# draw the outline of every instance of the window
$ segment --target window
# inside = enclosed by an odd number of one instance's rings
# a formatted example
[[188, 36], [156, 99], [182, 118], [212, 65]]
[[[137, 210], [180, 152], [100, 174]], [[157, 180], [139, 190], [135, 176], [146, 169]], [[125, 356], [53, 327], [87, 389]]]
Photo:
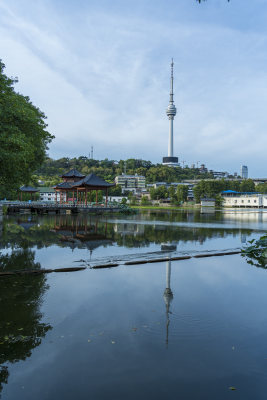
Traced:
[[254, 200], [254, 203], [258, 202], [256, 201], [258, 200]]
[[250, 203], [250, 200], [248, 200], [248, 203]]
[[241, 203], [244, 203], [244, 200], [241, 200]]

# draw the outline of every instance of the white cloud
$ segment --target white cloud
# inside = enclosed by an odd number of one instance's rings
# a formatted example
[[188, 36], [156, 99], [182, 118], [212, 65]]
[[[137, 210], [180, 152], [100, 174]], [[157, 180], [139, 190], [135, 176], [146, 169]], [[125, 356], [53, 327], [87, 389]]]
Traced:
[[7, 67], [7, 74], [20, 77], [19, 90], [30, 97], [48, 116], [49, 130], [57, 136], [51, 145], [50, 152], [51, 157], [86, 155], [94, 144], [96, 157], [118, 159], [132, 156], [160, 162], [167, 151], [168, 123], [165, 110], [168, 103], [169, 63], [171, 57], [175, 57], [175, 101], [178, 111], [175, 121], [175, 147], [177, 155], [189, 162], [197, 161], [206, 162], [210, 168], [233, 171], [239, 169], [240, 162], [247, 164], [254, 175], [267, 175], [265, 159], [267, 115], [264, 110], [267, 98], [266, 79], [266, 32], [233, 29], [221, 23], [186, 20], [184, 7], [182, 17], [172, 22], [165, 16], [152, 17], [147, 14], [116, 14], [109, 9], [88, 7], [83, 4], [72, 15], [69, 9], [62, 13], [59, 5], [40, 1], [36, 3], [27, 2], [27, 10], [23, 10], [16, 1], [3, 0], [0, 4], [0, 42], [1, 56]]

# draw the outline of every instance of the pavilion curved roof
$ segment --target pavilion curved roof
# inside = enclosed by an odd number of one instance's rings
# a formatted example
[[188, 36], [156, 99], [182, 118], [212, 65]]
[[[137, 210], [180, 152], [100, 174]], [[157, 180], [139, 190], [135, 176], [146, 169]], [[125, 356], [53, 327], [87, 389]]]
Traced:
[[106, 188], [114, 186], [114, 184], [111, 184], [107, 182], [101, 178], [92, 173], [91, 173], [79, 181], [73, 183], [72, 186], [73, 187], [79, 187], [83, 186], [99, 188], [99, 189], [104, 188]]
[[55, 187], [55, 189], [71, 189], [73, 186], [73, 182], [62, 182], [58, 184]]
[[71, 169], [71, 170], [61, 176], [63, 178], [81, 178], [81, 179], [85, 177], [85, 175], [80, 173], [79, 171], [75, 169]]
[[38, 192], [39, 192], [39, 189], [29, 186], [24, 185], [20, 187], [20, 191], [25, 192], [31, 193]]

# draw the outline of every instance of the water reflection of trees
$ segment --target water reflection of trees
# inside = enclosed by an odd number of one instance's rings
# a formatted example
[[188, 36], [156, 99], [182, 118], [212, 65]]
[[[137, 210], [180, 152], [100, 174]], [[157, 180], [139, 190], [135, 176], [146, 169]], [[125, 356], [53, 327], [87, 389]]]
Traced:
[[[48, 330], [52, 329], [51, 325], [41, 322], [42, 314], [40, 310], [43, 296], [48, 287], [46, 283], [46, 277], [42, 274], [35, 276], [18, 276], [2, 277], [0, 281], [0, 307], [1, 311], [0, 332], [0, 341], [1, 345], [0, 360], [0, 398], [3, 387], [3, 385], [7, 383], [9, 374], [8, 365], [25, 359], [31, 356], [33, 349], [40, 345]], [[0, 255], [0, 270], [36, 269], [40, 269], [40, 264], [34, 262], [35, 253], [30, 250], [24, 248], [19, 250], [13, 250], [10, 255]]]
[[[0, 244], [0, 247], [27, 248], [35, 246], [38, 248], [48, 247], [55, 244], [60, 247], [83, 248], [88, 248], [90, 251], [99, 246], [108, 245], [115, 243], [119, 246], [132, 247], [147, 247], [152, 243], [159, 244], [165, 242], [179, 242], [184, 243], [189, 241], [203, 243], [208, 239], [217, 238], [224, 238], [230, 235], [234, 237], [240, 235], [240, 231], [244, 235], [250, 235], [252, 231], [248, 229], [244, 229], [240, 230], [239, 228], [227, 229], [215, 227], [184, 227], [170, 226], [162, 224], [158, 225], [142, 224], [142, 220], [135, 217], [130, 217], [127, 221], [118, 219], [115, 223], [107, 222], [107, 217], [90, 216], [52, 215], [43, 217], [34, 216], [29, 218], [29, 216], [21, 216], [13, 218], [8, 218], [4, 223], [4, 229]], [[182, 220], [188, 221], [188, 214], [174, 214], [167, 212], [162, 215], [170, 222], [170, 218], [174, 218], [176, 222], [178, 217]], [[152, 219], [156, 216], [152, 215]]]

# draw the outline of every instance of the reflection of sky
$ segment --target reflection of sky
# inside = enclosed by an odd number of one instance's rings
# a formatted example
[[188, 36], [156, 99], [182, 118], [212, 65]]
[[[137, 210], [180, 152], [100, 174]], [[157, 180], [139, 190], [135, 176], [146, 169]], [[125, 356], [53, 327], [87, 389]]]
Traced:
[[171, 287], [174, 295], [171, 306], [168, 349], [165, 344], [166, 334], [166, 324], [165, 305], [163, 296], [165, 287], [165, 263], [114, 268], [107, 270], [89, 270], [76, 273], [47, 275], [49, 288], [44, 299], [42, 310], [44, 321], [50, 323], [53, 327], [39, 347], [34, 350], [31, 358], [10, 366], [9, 384], [4, 390], [2, 398], [26, 400], [63, 398], [67, 400], [92, 398], [97, 399], [159, 399], [166, 398], [211, 399], [222, 400], [230, 398], [229, 386], [237, 387], [239, 399], [263, 399], [267, 390], [266, 375], [266, 340], [267, 320], [266, 315], [267, 299], [266, 295], [267, 271], [249, 265], [238, 255], [225, 258], [193, 259], [172, 263]]

